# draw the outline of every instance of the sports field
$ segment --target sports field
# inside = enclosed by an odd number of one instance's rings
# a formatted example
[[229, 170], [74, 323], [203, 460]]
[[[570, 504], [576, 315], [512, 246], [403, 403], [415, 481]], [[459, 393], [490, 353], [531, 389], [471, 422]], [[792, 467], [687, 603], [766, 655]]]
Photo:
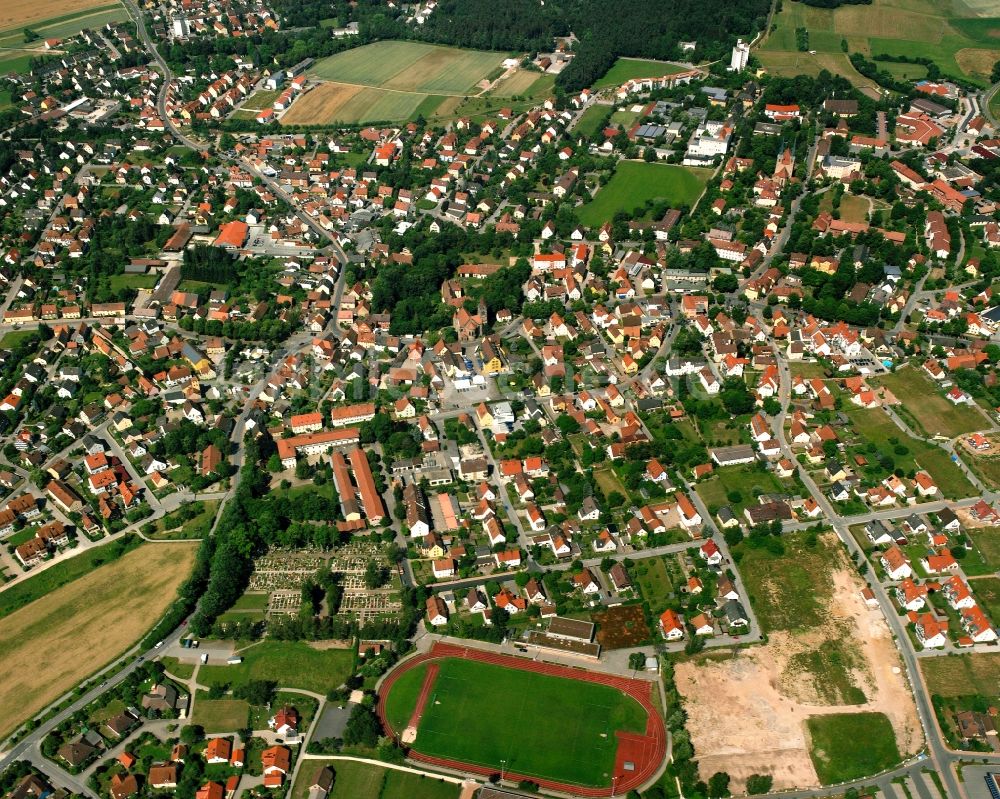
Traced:
[[594, 84], [595, 89], [620, 86], [628, 80], [635, 78], [660, 77], [684, 71], [687, 67], [666, 62], [628, 58], [619, 58], [603, 77]]
[[60, 587], [0, 620], [0, 662], [10, 665], [0, 686], [0, 738], [5, 737], [22, 721], [37, 712], [124, 651], [156, 623], [175, 597], [177, 589], [192, 568], [196, 545], [187, 543], [146, 544]]
[[[381, 41], [333, 55], [316, 63], [312, 71], [314, 78], [327, 81], [299, 99], [281, 121], [292, 125], [404, 120], [419, 113], [430, 116], [450, 97], [463, 98], [480, 92], [488, 85], [487, 78], [498, 69], [507, 53], [467, 50], [405, 41]], [[532, 81], [521, 87], [519, 82], [514, 88], [519, 92], [526, 90], [541, 76], [532, 75]]]
[[631, 213], [640, 208], [648, 200], [664, 199], [674, 207], [690, 206], [697, 200], [713, 170], [635, 161], [621, 161], [611, 180], [599, 190], [594, 198], [579, 210], [579, 219], [582, 224], [595, 228], [612, 219], [619, 210]]
[[[419, 704], [423, 704], [412, 752], [499, 771], [503, 762], [508, 773], [589, 788], [609, 787], [619, 745], [617, 732], [641, 734], [647, 730], [647, 711], [639, 702], [610, 685], [535, 672], [472, 659], [445, 657], [404, 670], [389, 686], [383, 707], [385, 719], [396, 733], [405, 730]], [[428, 687], [424, 684], [430, 667], [437, 667], [437, 674]], [[528, 668], [532, 661], [521, 661]]]
[[[835, 9], [818, 8], [787, 0], [775, 20], [775, 28], [758, 54], [766, 68], [779, 74], [814, 73], [823, 67], [847, 76], [860, 86], [871, 84], [853, 69], [842, 50], [841, 42], [846, 40], [849, 52], [858, 52], [868, 57], [882, 55], [927, 57], [933, 59], [944, 73], [986, 84], [993, 64], [1000, 58], [1000, 17], [983, 17], [980, 13], [998, 14], [995, 3], [978, 10], [961, 3], [940, 3], [933, 0], [876, 0], [870, 5], [843, 5]], [[816, 55], [796, 51], [796, 28], [805, 28], [808, 33], [808, 46]], [[904, 69], [882, 62], [895, 75], [921, 77], [920, 69]]]

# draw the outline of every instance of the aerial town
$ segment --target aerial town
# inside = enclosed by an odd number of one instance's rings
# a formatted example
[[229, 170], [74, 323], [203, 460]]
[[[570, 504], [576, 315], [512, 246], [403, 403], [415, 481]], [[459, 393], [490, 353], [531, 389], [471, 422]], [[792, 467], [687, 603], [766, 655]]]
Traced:
[[490, 4], [482, 0], [302, 0], [15, 1], [0, 11], [0, 681], [0, 798], [17, 799], [508, 799], [531, 796], [693, 799], [751, 795], [844, 799], [1000, 799], [1000, 11], [965, 0], [946, 12], [923, 0], [822, 1], [622, 0], [619, 20], [595, 3]]

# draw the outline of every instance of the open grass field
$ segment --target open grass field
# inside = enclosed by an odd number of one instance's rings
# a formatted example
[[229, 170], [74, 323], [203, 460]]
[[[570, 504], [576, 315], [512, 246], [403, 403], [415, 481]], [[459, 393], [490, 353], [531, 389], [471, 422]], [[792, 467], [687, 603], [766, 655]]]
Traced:
[[743, 546], [739, 568], [747, 588], [750, 604], [755, 609], [759, 622], [766, 633], [781, 631], [800, 632], [820, 626], [826, 619], [826, 603], [831, 587], [824, 577], [830, 570], [832, 563], [844, 556], [839, 544], [821, 537], [813, 548], [805, 544], [805, 534], [794, 533], [783, 536], [785, 553], [778, 556], [765, 550]]
[[814, 716], [807, 719], [807, 725], [811, 741], [811, 755], [817, 774], [824, 785], [851, 780], [877, 773], [900, 762], [901, 758], [892, 726], [888, 718], [882, 713], [844, 713], [840, 714]]
[[[118, 20], [128, 18], [124, 7], [117, 3], [108, 4], [106, 0], [44, 0], [44, 2], [29, 2], [29, 0], [7, 0], [0, 7], [0, 43], [7, 46], [2, 40], [5, 35], [28, 26], [46, 38], [66, 36], [88, 27], [99, 27], [112, 19], [93, 21], [102, 19], [102, 12], [109, 12], [114, 9], [120, 13]], [[67, 27], [58, 27], [65, 23]]]
[[995, 694], [1000, 683], [1000, 654], [980, 654], [965, 654], [919, 659], [920, 667], [929, 692], [946, 698], [981, 694]]
[[921, 370], [909, 367], [900, 369], [879, 379], [879, 383], [887, 387], [902, 404], [904, 409], [917, 423], [926, 435], [942, 435], [950, 438], [987, 427], [989, 423], [976, 408], [963, 405], [957, 406], [946, 399], [932, 379]]
[[658, 77], [684, 71], [686, 68], [681, 65], [658, 61], [629, 58], [619, 58], [603, 77], [594, 84], [594, 89], [620, 86], [628, 80], [635, 78]]
[[661, 607], [674, 591], [674, 585], [667, 571], [666, 565], [662, 557], [656, 558], [644, 558], [635, 562], [630, 570], [643, 598], [653, 607]]
[[631, 214], [648, 200], [662, 199], [668, 201], [673, 207], [690, 206], [697, 200], [711, 174], [712, 170], [636, 161], [620, 161], [610, 181], [597, 192], [596, 196], [579, 210], [579, 218], [582, 224], [592, 227], [597, 227], [609, 220], [620, 210]]
[[610, 467], [597, 470], [592, 473], [598, 485], [606, 500], [611, 494], [616, 492], [627, 498], [629, 494], [626, 488], [613, 470]]
[[864, 409], [848, 404], [844, 409], [861, 441], [887, 442], [894, 437], [909, 450], [905, 456], [893, 455], [896, 467], [907, 471], [918, 468], [927, 470], [935, 481], [943, 494], [950, 499], [976, 495], [975, 489], [945, 451], [933, 445], [906, 436], [881, 409]]
[[[992, 65], [1000, 58], [1000, 18], [976, 16], [980, 13], [998, 14], [996, 4], [990, 4], [981, 9], [973, 9], [950, 3], [937, 3], [932, 0], [875, 0], [870, 6], [844, 5], [834, 9], [812, 7], [788, 0], [775, 20], [775, 29], [769, 36], [760, 53], [764, 66], [781, 74], [791, 74], [793, 60], [819, 65], [830, 56], [842, 60], [857, 79], [851, 78], [859, 86], [868, 82], [851, 67], [841, 49], [841, 42], [846, 40], [850, 52], [859, 52], [869, 57], [883, 55], [923, 56], [933, 59], [946, 74], [987, 84]], [[926, 75], [922, 67], [882, 62], [881, 65], [898, 77], [918, 79]], [[815, 56], [797, 52], [795, 30], [800, 27], [808, 30], [810, 50], [817, 51]]]
[[109, 281], [112, 290], [117, 292], [122, 289], [153, 289], [160, 278], [157, 274], [118, 274], [110, 276]]
[[[749, 505], [758, 503], [756, 497], [761, 493], [783, 492], [784, 488], [776, 476], [771, 472], [740, 466], [741, 467], [717, 469], [709, 479], [699, 483], [695, 488], [712, 513], [724, 505], [728, 505], [740, 511]], [[741, 498], [737, 501], [730, 500], [728, 495], [732, 492], [739, 493]]]
[[983, 577], [969, 582], [978, 603], [983, 609], [989, 618], [993, 619], [1000, 618], [1000, 578], [994, 577]]
[[195, 546], [187, 544], [144, 544], [116, 560], [49, 592], [44, 596], [6, 616], [0, 623], [0, 662], [12, 665], [0, 687], [0, 738], [5, 737], [22, 721], [38, 711], [128, 648], [156, 623], [175, 597], [177, 589], [190, 571], [194, 560]]
[[195, 697], [194, 710], [192, 717], [192, 723], [203, 727], [206, 733], [216, 733], [233, 732], [244, 728], [247, 724], [250, 708], [246, 700], [225, 698], [221, 699], [208, 699], [206, 692], [201, 692]]
[[308, 761], [302, 768], [291, 793], [291, 799], [306, 799], [315, 776], [322, 767], [330, 767], [334, 773], [334, 781], [328, 799], [377, 799], [393, 797], [405, 797], [409, 799], [456, 799], [459, 794], [459, 787], [452, 783], [382, 767], [373, 764], [331, 759]]
[[602, 121], [607, 115], [610, 109], [608, 106], [596, 105], [592, 105], [584, 111], [574, 129], [578, 135], [587, 138], [591, 138], [597, 132]]
[[177, 657], [163, 657], [161, 661], [164, 667], [169, 674], [179, 679], [184, 680], [190, 679], [194, 672], [194, 665], [189, 663], [182, 663]]
[[[608, 786], [615, 759], [617, 730], [643, 732], [646, 726], [646, 711], [634, 700], [607, 686], [524, 671], [471, 660], [448, 658], [435, 661], [440, 668], [419, 724], [414, 750], [429, 755], [449, 758], [472, 764], [499, 768], [502, 759], [510, 771], [585, 786]], [[424, 663], [403, 674], [390, 690], [386, 707], [387, 720], [397, 731], [405, 728], [416, 706], [428, 665]], [[517, 735], [498, 734], [499, 729], [517, 730]]]
[[203, 538], [209, 533], [219, 505], [219, 500], [201, 501], [202, 508], [198, 514], [186, 521], [176, 511], [163, 517], [155, 522], [155, 531], [150, 537], [160, 540], [187, 540]]
[[849, 222], [862, 223], [868, 221], [868, 214], [869, 204], [867, 198], [845, 193], [841, 199], [840, 208], [840, 215], [843, 220]]
[[758, 51], [758, 55], [765, 69], [772, 74], [783, 77], [793, 77], [797, 75], [816, 77], [824, 70], [846, 78], [859, 88], [875, 89], [876, 84], [859, 73], [850, 62], [846, 54], [840, 53], [814, 53], [791, 51], [779, 51], [764, 49]]
[[206, 665], [199, 670], [199, 682], [204, 685], [227, 684], [232, 687], [244, 684], [250, 680], [276, 680], [281, 688], [296, 688], [324, 693], [341, 685], [350, 674], [354, 663], [354, 654], [352, 649], [316, 649], [303, 642], [290, 642], [267, 641], [251, 646], [237, 653], [243, 657], [243, 663], [235, 665]]
[[6, 333], [0, 339], [0, 348], [13, 348], [18, 346], [26, 340], [36, 335], [36, 331], [32, 330], [14, 330]]
[[995, 571], [1000, 569], [1000, 528], [996, 527], [966, 529], [966, 534], [971, 538], [988, 567]]

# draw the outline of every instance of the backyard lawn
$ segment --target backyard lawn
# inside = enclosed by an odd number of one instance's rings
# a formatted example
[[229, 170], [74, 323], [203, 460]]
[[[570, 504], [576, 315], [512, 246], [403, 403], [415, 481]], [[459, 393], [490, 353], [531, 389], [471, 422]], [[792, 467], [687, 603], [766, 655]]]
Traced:
[[631, 566], [631, 572], [643, 598], [648, 602], [651, 608], [658, 608], [663, 606], [668, 598], [674, 591], [674, 586], [667, 571], [663, 558], [657, 557], [655, 558], [644, 558], [637, 561]]
[[457, 799], [460, 790], [455, 784], [366, 763], [341, 760], [313, 760], [305, 762], [291, 793], [291, 799], [307, 799], [310, 786], [321, 768], [328, 767], [334, 772], [334, 782], [327, 799], [388, 799], [398, 797], [409, 799]]
[[576, 134], [585, 138], [591, 138], [596, 134], [599, 128], [601, 121], [608, 115], [609, 107], [600, 105], [592, 105], [584, 111], [574, 129]]
[[648, 200], [665, 200], [674, 208], [689, 207], [698, 199], [712, 170], [637, 161], [620, 161], [614, 174], [609, 182], [599, 189], [595, 197], [579, 209], [579, 218], [582, 224], [592, 227], [596, 227], [611, 219], [620, 211], [631, 214], [642, 207]]

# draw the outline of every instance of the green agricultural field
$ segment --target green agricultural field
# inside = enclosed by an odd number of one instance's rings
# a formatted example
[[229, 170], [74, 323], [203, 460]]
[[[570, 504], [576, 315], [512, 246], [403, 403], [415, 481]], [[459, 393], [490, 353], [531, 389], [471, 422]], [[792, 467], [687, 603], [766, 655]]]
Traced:
[[681, 65], [658, 61], [628, 58], [619, 58], [607, 73], [594, 84], [594, 89], [620, 86], [628, 80], [635, 78], [658, 77], [685, 71], [685, 67]]
[[901, 758], [892, 726], [888, 718], [882, 713], [845, 713], [822, 716], [814, 716], [807, 719], [807, 725], [811, 741], [811, 757], [821, 783], [825, 785], [852, 780], [878, 773], [900, 762]]
[[85, 29], [98, 29], [109, 23], [123, 22], [129, 19], [129, 15], [123, 6], [118, 3], [101, 9], [96, 9], [64, 19], [47, 21], [41, 24], [29, 26], [44, 38], [63, 38], [75, 35]]
[[578, 211], [581, 224], [596, 228], [610, 220], [620, 211], [631, 213], [639, 209], [649, 200], [665, 200], [674, 207], [691, 206], [698, 198], [711, 174], [711, 170], [637, 161], [621, 161], [609, 182], [599, 190], [594, 198]]
[[250, 707], [246, 701], [237, 699], [209, 699], [207, 693], [199, 691], [194, 700], [194, 711], [191, 719], [192, 723], [203, 727], [206, 733], [218, 733], [233, 732], [244, 728], [248, 720]]
[[312, 68], [316, 77], [343, 83], [429, 94], [464, 94], [469, 92], [508, 56], [504, 53], [458, 49], [405, 41], [382, 41], [336, 54], [320, 61]]
[[[645, 731], [646, 713], [639, 704], [610, 687], [497, 666], [476, 661], [447, 658], [439, 661], [440, 669], [433, 687], [433, 694], [422, 716], [413, 748], [417, 751], [499, 769], [502, 759], [510, 771], [589, 787], [608, 787], [615, 758], [615, 731]], [[426, 663], [402, 675], [387, 697], [387, 716], [394, 729], [402, 731], [411, 716], [426, 673]], [[497, 729], [518, 730], [516, 735], [497, 735]]]
[[243, 657], [243, 663], [235, 665], [206, 665], [200, 669], [198, 679], [202, 685], [227, 684], [232, 687], [244, 684], [250, 680], [274, 680], [283, 688], [296, 688], [318, 692], [323, 694], [341, 685], [353, 670], [354, 651], [350, 649], [332, 649], [318, 650], [303, 642], [266, 641], [251, 646], [237, 653]]
[[921, 64], [914, 64], [880, 61], [878, 63], [879, 69], [887, 72], [893, 76], [896, 80], [907, 80], [914, 81], [926, 78], [927, 74], [927, 68]]
[[[382, 41], [345, 51], [321, 60], [312, 68], [315, 77], [328, 81], [306, 92], [281, 119], [283, 125], [290, 125], [402, 121], [420, 116], [446, 118], [460, 114], [475, 116], [475, 109], [456, 110], [481, 91], [481, 83], [497, 73], [507, 53], [467, 50], [405, 41]], [[508, 82], [513, 90], [533, 92], [542, 76], [533, 75], [530, 82], [516, 74]], [[492, 109], [510, 101], [506, 98], [473, 98]]]
[[[849, 52], [859, 52], [870, 58], [882, 55], [932, 58], [945, 74], [987, 85], [992, 64], [1000, 58], [1000, 19], [993, 17], [963, 17], [964, 10], [951, 3], [936, 3], [931, 0], [875, 0], [869, 5], [842, 5], [835, 9], [818, 8], [787, 0], [775, 20], [775, 27], [763, 45], [760, 56], [764, 66], [778, 74], [795, 74], [795, 68], [811, 75], [823, 67], [847, 76], [859, 87], [872, 84], [853, 69], [842, 50], [842, 43], [846, 41]], [[924, 67], [880, 62], [880, 66], [899, 78], [918, 79], [925, 75]], [[797, 52], [795, 30], [800, 27], [808, 30], [808, 46], [815, 54]]]
[[334, 773], [334, 782], [328, 799], [378, 799], [394, 797], [405, 797], [409, 799], [456, 799], [459, 794], [459, 787], [453, 783], [387, 768], [368, 763], [332, 759], [328, 760], [313, 760], [305, 763], [291, 793], [291, 799], [306, 799], [315, 776], [322, 767], [330, 767]]
[[878, 382], [888, 388], [902, 404], [904, 410], [918, 425], [917, 433], [924, 433], [929, 436], [942, 435], [950, 438], [987, 427], [988, 422], [977, 408], [963, 405], [956, 406], [944, 397], [938, 385], [921, 369], [907, 367], [880, 378]]

